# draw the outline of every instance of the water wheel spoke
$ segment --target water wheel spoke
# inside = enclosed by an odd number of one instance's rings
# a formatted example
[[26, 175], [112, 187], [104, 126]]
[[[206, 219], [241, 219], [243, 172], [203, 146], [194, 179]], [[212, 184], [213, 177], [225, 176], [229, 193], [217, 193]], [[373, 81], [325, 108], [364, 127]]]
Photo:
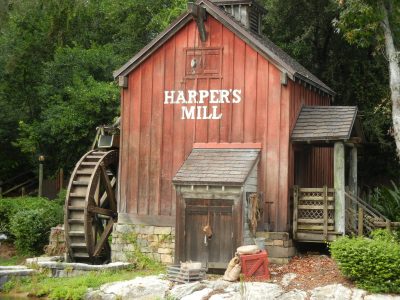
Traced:
[[[102, 195], [100, 199], [100, 207], [104, 207], [104, 206], [107, 202], [108, 198], [107, 191], [105, 191]], [[112, 187], [113, 189], [116, 183], [116, 178], [114, 175], [110, 182]]]
[[100, 167], [101, 174], [105, 187], [108, 199], [109, 199], [110, 207], [113, 211], [116, 211], [117, 209], [117, 204], [114, 192], [108, 175], [105, 167], [104, 164], [101, 164]]
[[114, 222], [111, 218], [107, 225], [99, 240], [99, 241], [96, 246], [93, 256], [99, 256], [100, 253], [103, 248], [108, 241], [108, 238], [113, 228]]
[[115, 214], [115, 212], [109, 209], [106, 209], [95, 206], [90, 206], [88, 209], [88, 211], [94, 213], [111, 217], [112, 218], [114, 218]]

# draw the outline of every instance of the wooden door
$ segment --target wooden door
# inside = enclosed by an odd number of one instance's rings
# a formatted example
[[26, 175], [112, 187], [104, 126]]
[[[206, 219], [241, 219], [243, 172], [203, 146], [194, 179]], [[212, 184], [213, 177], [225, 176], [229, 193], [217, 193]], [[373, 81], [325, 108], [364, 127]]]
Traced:
[[[233, 200], [212, 200], [208, 199], [202, 200], [191, 200], [186, 200], [185, 219], [185, 254], [186, 260], [201, 261], [205, 264], [207, 263], [210, 268], [226, 268], [227, 264], [234, 254], [233, 229], [233, 218], [232, 214]], [[212, 237], [207, 239], [205, 244], [205, 235], [202, 229], [208, 224], [212, 227]]]

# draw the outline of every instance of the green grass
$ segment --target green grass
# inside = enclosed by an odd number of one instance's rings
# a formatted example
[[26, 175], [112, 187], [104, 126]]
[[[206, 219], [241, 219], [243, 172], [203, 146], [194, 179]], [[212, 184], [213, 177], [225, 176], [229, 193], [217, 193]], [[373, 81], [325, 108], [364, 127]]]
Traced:
[[15, 257], [7, 258], [0, 257], [0, 266], [11, 266], [18, 265], [24, 263], [24, 262], [26, 258], [25, 256], [13, 256]]
[[10, 293], [27, 293], [32, 296], [41, 297], [46, 297], [49, 299], [54, 299], [77, 300], [82, 299], [88, 288], [97, 288], [106, 283], [134, 279], [135, 277], [142, 276], [157, 275], [165, 272], [165, 269], [157, 269], [153, 270], [143, 270], [139, 271], [135, 270], [110, 271], [96, 272], [92, 272], [85, 275], [69, 278], [50, 278], [43, 274], [35, 275], [29, 278], [21, 279], [14, 279], [6, 283], [4, 287], [5, 292]]

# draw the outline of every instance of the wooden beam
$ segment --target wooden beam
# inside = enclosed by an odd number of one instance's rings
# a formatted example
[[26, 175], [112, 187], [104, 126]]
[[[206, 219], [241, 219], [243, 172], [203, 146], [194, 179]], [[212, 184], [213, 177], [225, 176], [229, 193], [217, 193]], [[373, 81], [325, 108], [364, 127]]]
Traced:
[[115, 211], [116, 213], [117, 209], [117, 203], [113, 189], [109, 178], [106, 170], [104, 164], [101, 164], [100, 166], [101, 174], [103, 181], [105, 185], [106, 190], [109, 201], [110, 206], [111, 210]]
[[334, 177], [335, 199], [335, 228], [336, 232], [341, 232], [344, 236], [345, 232], [345, 148], [343, 142], [336, 142], [334, 145]]
[[293, 189], [293, 197], [294, 201], [293, 214], [293, 236], [295, 240], [296, 238], [297, 231], [298, 213], [298, 204], [299, 190], [299, 186], [294, 186]]
[[103, 247], [105, 243], [107, 243], [108, 236], [110, 235], [113, 228], [114, 222], [111, 218], [110, 220], [101, 236], [101, 237], [98, 243], [94, 252], [93, 256], [97, 256], [100, 254]]
[[195, 143], [193, 147], [195, 149], [261, 149], [262, 147], [261, 143]]
[[198, 27], [200, 38], [203, 43], [206, 42], [207, 38], [207, 34], [204, 22], [205, 21], [207, 17], [207, 13], [205, 8], [200, 6], [200, 5], [194, 3], [190, 3], [189, 5], [189, 9], [190, 13], [193, 17], [195, 20]]

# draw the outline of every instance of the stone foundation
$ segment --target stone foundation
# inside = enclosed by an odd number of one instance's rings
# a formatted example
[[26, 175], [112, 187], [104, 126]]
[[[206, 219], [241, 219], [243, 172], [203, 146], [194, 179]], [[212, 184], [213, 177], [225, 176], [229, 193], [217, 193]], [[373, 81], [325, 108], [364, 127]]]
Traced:
[[130, 224], [115, 224], [112, 235], [111, 254], [112, 252], [112, 262], [128, 262], [135, 258], [135, 251], [139, 251], [148, 257], [158, 262], [165, 264], [172, 264], [174, 260], [175, 238], [175, 227], [164, 227]]
[[289, 233], [285, 232], [257, 232], [256, 235], [257, 238], [265, 238], [265, 245], [268, 255], [269, 262], [274, 263], [281, 264], [285, 264], [289, 262], [290, 258], [296, 255], [297, 251], [293, 244], [293, 240], [290, 238]]

